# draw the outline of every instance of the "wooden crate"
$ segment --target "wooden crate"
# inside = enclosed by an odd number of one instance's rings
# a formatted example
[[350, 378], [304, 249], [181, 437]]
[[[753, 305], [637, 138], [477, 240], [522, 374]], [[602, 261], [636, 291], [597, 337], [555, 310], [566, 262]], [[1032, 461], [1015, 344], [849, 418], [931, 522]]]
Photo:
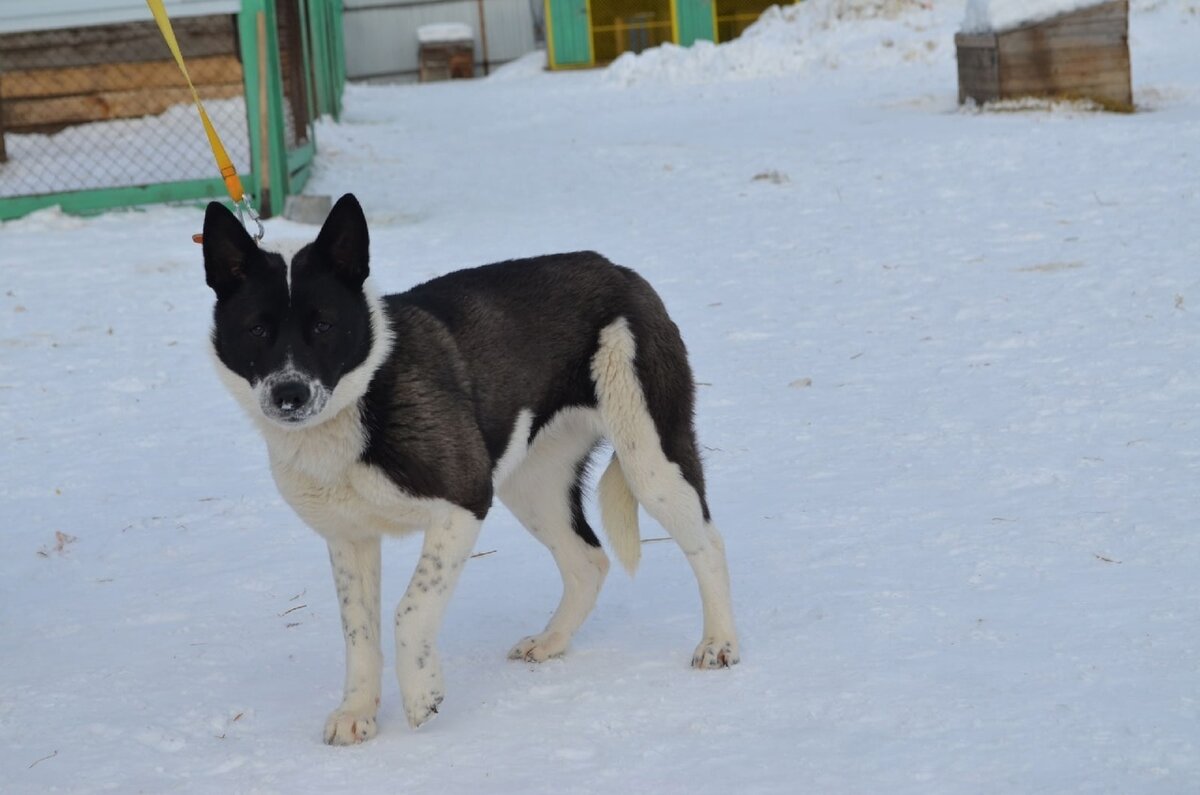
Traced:
[[474, 30], [464, 23], [444, 22], [422, 25], [416, 30], [419, 47], [419, 78], [421, 82], [474, 77]]
[[419, 82], [425, 82], [474, 77], [474, 45], [472, 41], [462, 42], [428, 42], [419, 44]]
[[1074, 99], [1088, 99], [1111, 111], [1133, 112], [1128, 39], [1128, 0], [1111, 1], [1005, 31], [981, 34], [957, 34], [955, 38], [958, 59], [959, 103], [971, 100], [980, 103], [1002, 99], [1029, 97]]

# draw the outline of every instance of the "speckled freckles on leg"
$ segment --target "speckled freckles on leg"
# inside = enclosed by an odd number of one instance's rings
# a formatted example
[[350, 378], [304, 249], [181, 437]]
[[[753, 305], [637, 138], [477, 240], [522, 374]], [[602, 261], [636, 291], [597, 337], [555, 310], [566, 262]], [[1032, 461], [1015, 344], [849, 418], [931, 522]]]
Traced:
[[376, 733], [375, 718], [380, 698], [382, 658], [379, 639], [380, 631], [380, 540], [376, 538], [363, 541], [329, 541], [329, 551], [338, 597], [346, 649], [346, 676], [342, 703], [327, 719], [324, 736], [326, 743], [337, 745], [351, 744], [369, 739]]
[[442, 670], [436, 647], [436, 639], [445, 609], [462, 568], [476, 542], [481, 524], [479, 519], [464, 509], [451, 506], [426, 531], [421, 557], [413, 577], [395, 612], [396, 648], [396, 670], [408, 721], [415, 729], [436, 713], [444, 695]]

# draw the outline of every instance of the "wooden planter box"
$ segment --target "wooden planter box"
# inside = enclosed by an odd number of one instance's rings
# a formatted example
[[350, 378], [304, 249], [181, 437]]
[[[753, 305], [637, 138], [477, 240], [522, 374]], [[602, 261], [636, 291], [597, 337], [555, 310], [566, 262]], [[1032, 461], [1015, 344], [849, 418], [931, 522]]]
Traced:
[[421, 44], [419, 52], [419, 82], [426, 82], [474, 77], [474, 50], [473, 41], [466, 42]]
[[417, 30], [419, 47], [419, 82], [425, 82], [474, 77], [474, 45], [473, 32], [468, 25], [454, 23], [436, 23], [422, 26]]
[[1128, 41], [1128, 0], [1112, 0], [1104, 3], [1012, 29], [993, 33], [956, 35], [960, 105], [969, 99], [981, 104], [989, 101], [1032, 97], [1092, 100], [1109, 111], [1133, 112]]

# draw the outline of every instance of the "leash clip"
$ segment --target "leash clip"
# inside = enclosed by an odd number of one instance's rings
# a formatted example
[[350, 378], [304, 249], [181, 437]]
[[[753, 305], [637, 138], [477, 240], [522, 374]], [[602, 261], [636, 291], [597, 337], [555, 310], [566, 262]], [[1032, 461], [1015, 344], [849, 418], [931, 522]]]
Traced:
[[[265, 235], [265, 230], [260, 218], [251, 203], [249, 194], [243, 196], [242, 200], [234, 203], [234, 207], [239, 221], [245, 228], [246, 222], [245, 216], [248, 214], [257, 226], [257, 234], [253, 236], [256, 244], [259, 244]], [[203, 244], [203, 234], [194, 234], [192, 237], [193, 242], [197, 244]]]
[[259, 244], [265, 235], [265, 229], [258, 214], [255, 210], [251, 202], [249, 194], [245, 194], [240, 202], [235, 203], [235, 208], [240, 222], [245, 226], [246, 224], [245, 216], [248, 214], [257, 226], [257, 234], [254, 235], [255, 242]]

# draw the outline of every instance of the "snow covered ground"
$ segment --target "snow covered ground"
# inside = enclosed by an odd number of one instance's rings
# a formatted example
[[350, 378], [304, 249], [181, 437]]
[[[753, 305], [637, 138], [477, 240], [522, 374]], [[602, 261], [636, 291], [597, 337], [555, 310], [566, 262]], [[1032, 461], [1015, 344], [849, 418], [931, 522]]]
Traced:
[[962, 26], [963, 32], [977, 33], [1008, 30], [1023, 25], [1048, 19], [1055, 16], [1102, 4], [1108, 0], [967, 0], [966, 11]]
[[[177, 104], [157, 116], [96, 122], [67, 128], [55, 134], [5, 134], [8, 160], [0, 170], [0, 197], [5, 197], [209, 178], [214, 170], [212, 150], [203, 134], [195, 134], [198, 124], [193, 104]], [[221, 135], [234, 164], [246, 164], [249, 159], [249, 137], [244, 98], [209, 100], [204, 105]]]
[[[344, 124], [321, 126], [314, 193], [356, 192], [372, 221], [375, 280], [391, 291], [455, 267], [554, 250], [594, 248], [643, 272], [663, 293], [693, 351], [713, 511], [728, 540], [744, 661], [730, 672], [695, 672], [686, 665], [700, 628], [698, 597], [683, 557], [670, 543], [648, 543], [635, 580], [616, 570], [568, 656], [538, 667], [504, 660], [509, 644], [545, 623], [559, 592], [552, 559], [497, 507], [454, 599], [441, 639], [449, 695], [438, 719], [410, 732], [389, 670], [378, 739], [350, 749], [322, 746], [321, 725], [340, 697], [343, 643], [324, 548], [274, 494], [261, 444], [211, 371], [205, 349], [210, 299], [194, 244], [200, 210], [166, 207], [79, 220], [50, 210], [0, 226], [0, 790], [6, 793], [730, 793], [1180, 793], [1200, 791], [1200, 543], [1195, 532], [1200, 471], [1200, 234], [1200, 1], [1135, 0], [1131, 34], [1137, 114], [1122, 117], [1062, 107], [1021, 112], [958, 111], [952, 41], [964, 4], [811, 0], [773, 16], [740, 43], [630, 57], [607, 71], [549, 75], [519, 63], [492, 80], [424, 86], [350, 88]], [[417, 551], [415, 539], [385, 544], [386, 602], [399, 599]], [[267, 244], [309, 239], [315, 229], [273, 219]]]

